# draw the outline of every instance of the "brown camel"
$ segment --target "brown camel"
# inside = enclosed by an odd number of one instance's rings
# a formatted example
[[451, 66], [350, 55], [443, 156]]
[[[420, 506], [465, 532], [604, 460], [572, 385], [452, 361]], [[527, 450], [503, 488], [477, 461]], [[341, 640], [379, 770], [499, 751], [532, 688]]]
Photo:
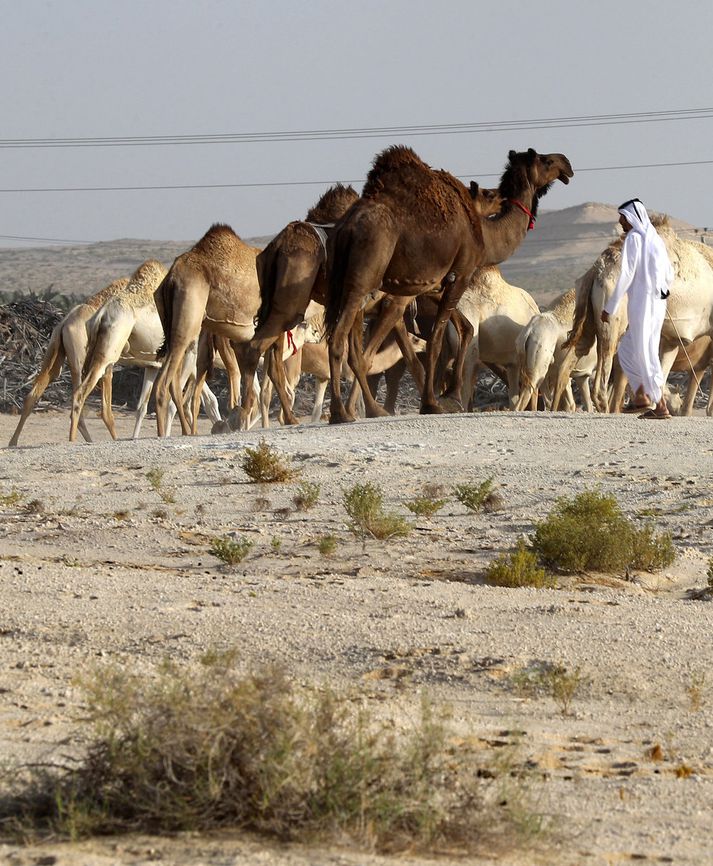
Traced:
[[[113, 282], [72, 309], [53, 330], [42, 363], [31, 390], [25, 398], [20, 419], [9, 443], [10, 447], [17, 446], [20, 435], [28, 417], [46, 389], [59, 376], [65, 359], [70, 369], [73, 393], [78, 389], [82, 376], [82, 369], [85, 359], [88, 339], [86, 327], [88, 321], [104, 303], [124, 290], [128, 283], [128, 278], [122, 278]], [[110, 406], [110, 399], [107, 407], [108, 392], [103, 379], [102, 386], [102, 417], [113, 438], [116, 438]], [[86, 441], [91, 443], [91, 438], [87, 429], [82, 414], [78, 420], [79, 430]]]
[[[327, 231], [359, 198], [353, 187], [336, 184], [328, 189], [308, 212], [304, 221], [292, 221], [272, 240], [258, 256], [256, 264], [260, 286], [261, 300], [255, 335], [249, 343], [241, 347], [239, 359], [242, 372], [249, 379], [254, 375], [261, 357], [285, 334], [306, 318], [306, 310], [311, 300], [324, 305], [326, 292], [325, 271]], [[298, 424], [287, 392], [284, 365], [279, 351], [268, 366], [282, 404], [283, 416], [287, 424]], [[251, 391], [246, 394], [244, 410], [248, 418], [252, 410], [253, 397]]]
[[[166, 337], [163, 349], [164, 363], [156, 383], [156, 407], [158, 434], [163, 437], [166, 433], [170, 393], [177, 407], [184, 435], [194, 432], [184, 411], [179, 379], [184, 356], [188, 348], [197, 341], [203, 328], [212, 334], [228, 338], [235, 350], [254, 336], [254, 320], [261, 302], [255, 262], [259, 249], [245, 244], [229, 226], [216, 224], [188, 251], [177, 257], [156, 293], [156, 301]], [[208, 369], [198, 367], [193, 402], [193, 427], [197, 422], [198, 405]]]
[[389, 298], [361, 359], [350, 340], [348, 360], [363, 391], [367, 414], [375, 417], [386, 413], [370, 396], [365, 374], [374, 353], [414, 297], [435, 290], [442, 290], [436, 321], [428, 342], [421, 413], [441, 412], [434, 389], [434, 372], [446, 324], [476, 268], [504, 261], [522, 241], [536, 214], [538, 202], [557, 178], [566, 184], [574, 174], [568, 159], [562, 154], [539, 155], [532, 149], [519, 154], [512, 150], [498, 189], [504, 201], [499, 215], [483, 219], [476, 211], [466, 186], [447, 172], [430, 169], [410, 148], [394, 145], [377, 156], [360, 198], [334, 229], [328, 243], [328, 276], [327, 321], [332, 379], [331, 423], [354, 420], [354, 414], [346, 410], [340, 394], [341, 369], [351, 329], [366, 296], [380, 287]]

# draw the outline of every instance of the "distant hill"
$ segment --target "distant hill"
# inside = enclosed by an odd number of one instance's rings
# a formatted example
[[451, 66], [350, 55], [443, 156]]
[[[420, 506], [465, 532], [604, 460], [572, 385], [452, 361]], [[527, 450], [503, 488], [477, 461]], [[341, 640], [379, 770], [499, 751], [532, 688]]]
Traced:
[[[191, 247], [195, 241], [158, 241], [121, 239], [87, 245], [0, 249], [0, 292], [6, 296], [17, 292], [42, 294], [50, 290], [56, 294], [84, 297], [100, 289], [118, 277], [131, 274], [145, 259], [156, 258], [168, 267], [177, 256]], [[529, 291], [540, 305], [545, 305], [558, 294], [574, 285], [574, 280], [586, 271], [599, 254], [616, 235], [618, 216], [615, 206], [598, 203], [586, 203], [565, 209], [539, 212], [535, 230], [530, 232], [516, 253], [501, 266], [503, 274], [508, 281]], [[695, 238], [695, 228], [684, 222], [671, 218], [673, 227], [685, 236]], [[261, 247], [268, 243], [271, 236], [247, 238], [248, 243]]]

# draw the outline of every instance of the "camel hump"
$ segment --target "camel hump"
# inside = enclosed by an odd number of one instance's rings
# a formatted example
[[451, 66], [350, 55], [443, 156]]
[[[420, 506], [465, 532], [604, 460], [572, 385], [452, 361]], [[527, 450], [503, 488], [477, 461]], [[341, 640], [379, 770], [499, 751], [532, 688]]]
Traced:
[[334, 223], [344, 215], [354, 202], [360, 197], [351, 185], [347, 186], [337, 183], [328, 189], [306, 215], [305, 222], [321, 224], [327, 224]]
[[410, 148], [397, 144], [378, 154], [368, 175], [362, 193], [362, 199], [368, 201], [376, 199], [387, 202], [403, 216], [411, 218], [423, 227], [439, 227], [450, 220], [466, 213], [473, 225], [480, 225], [472, 196], [463, 183], [446, 171], [432, 169]]

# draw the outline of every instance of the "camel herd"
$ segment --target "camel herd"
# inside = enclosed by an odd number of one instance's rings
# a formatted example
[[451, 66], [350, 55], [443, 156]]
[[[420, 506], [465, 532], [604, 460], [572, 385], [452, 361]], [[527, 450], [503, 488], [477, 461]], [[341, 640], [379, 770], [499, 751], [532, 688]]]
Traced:
[[[157, 261], [145, 261], [129, 279], [118, 279], [70, 311], [54, 330], [9, 445], [16, 446], [25, 422], [46, 388], [68, 362], [73, 390], [69, 440], [79, 432], [90, 442], [83, 415], [87, 397], [100, 384], [104, 424], [116, 439], [111, 403], [113, 365], [141, 366], [145, 372], [133, 435], [137, 438], [152, 389], [155, 395], [158, 436], [167, 436], [177, 412], [183, 434], [195, 433], [201, 403], [216, 432], [250, 428], [260, 416], [266, 427], [273, 384], [280, 399], [282, 423], [295, 424], [294, 401], [300, 375], [311, 374], [317, 385], [311, 421], [320, 420], [327, 384], [331, 382], [330, 422], [354, 421], [359, 409], [370, 418], [394, 412], [400, 377], [408, 367], [421, 394], [421, 413], [440, 412], [453, 401], [471, 410], [477, 370], [486, 365], [506, 381], [511, 409], [538, 408], [575, 410], [571, 381], [576, 381], [585, 411], [619, 411], [627, 385], [616, 363], [616, 346], [626, 327], [626, 307], [604, 325], [599, 315], [617, 280], [622, 241], [611, 243], [575, 286], [543, 312], [527, 292], [505, 282], [498, 268], [535, 224], [538, 202], [556, 180], [567, 183], [574, 173], [565, 155], [512, 151], [497, 189], [468, 188], [447, 172], [430, 168], [411, 149], [395, 145], [377, 155], [361, 195], [339, 183], [326, 192], [303, 220], [290, 222], [263, 250], [245, 244], [229, 226], [217, 224], [167, 269]], [[690, 415], [697, 384], [713, 357], [713, 255], [706, 246], [679, 238], [663, 220], [658, 226], [676, 270], [661, 341], [663, 371], [694, 368], [683, 410]], [[225, 368], [230, 386], [226, 421], [206, 381], [215, 365]], [[384, 407], [375, 400], [376, 384], [384, 374], [388, 393]], [[347, 398], [342, 394], [342, 378], [351, 386]]]

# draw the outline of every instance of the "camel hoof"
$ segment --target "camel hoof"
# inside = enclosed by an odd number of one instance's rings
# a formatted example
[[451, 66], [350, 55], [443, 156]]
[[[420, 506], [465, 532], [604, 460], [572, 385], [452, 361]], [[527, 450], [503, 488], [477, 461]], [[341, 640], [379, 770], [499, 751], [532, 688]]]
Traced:
[[433, 414], [445, 414], [446, 410], [440, 405], [438, 403], [432, 404], [422, 404], [420, 410], [420, 414], [426, 415]]
[[329, 423], [332, 424], [351, 423], [356, 421], [356, 417], [350, 417], [345, 413], [330, 413]]
[[368, 411], [366, 416], [371, 418], [384, 417], [390, 417], [390, 413], [386, 409], [378, 405], [372, 409]]
[[446, 395], [440, 399], [440, 406], [443, 411], [450, 413], [459, 413], [463, 412], [463, 407], [461, 402], [457, 398]]
[[226, 422], [231, 433], [239, 429], [241, 421], [241, 411], [239, 407], [236, 407], [229, 412]]

